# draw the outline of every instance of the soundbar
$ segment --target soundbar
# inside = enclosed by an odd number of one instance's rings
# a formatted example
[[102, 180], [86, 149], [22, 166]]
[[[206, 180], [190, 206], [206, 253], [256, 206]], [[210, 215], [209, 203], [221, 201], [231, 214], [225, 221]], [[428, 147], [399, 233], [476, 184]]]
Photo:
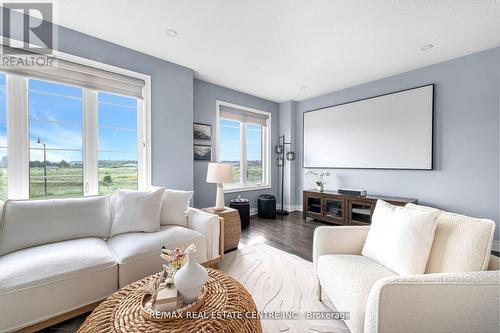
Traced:
[[367, 191], [365, 190], [347, 189], [338, 189], [338, 193], [340, 194], [354, 196], [364, 197], [367, 195]]

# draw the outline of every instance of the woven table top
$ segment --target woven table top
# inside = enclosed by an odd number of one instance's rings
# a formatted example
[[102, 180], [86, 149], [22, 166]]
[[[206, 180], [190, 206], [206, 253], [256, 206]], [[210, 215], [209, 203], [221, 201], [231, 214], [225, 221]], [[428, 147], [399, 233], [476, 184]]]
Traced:
[[[99, 305], [87, 318], [80, 328], [78, 333], [111, 332], [121, 332], [125, 333], [140, 332], [148, 332], [152, 333], [163, 332], [179, 333], [184, 332], [231, 332], [238, 333], [243, 332], [247, 333], [262, 332], [260, 320], [254, 317], [246, 316], [245, 313], [256, 312], [256, 305], [248, 292], [239, 282], [219, 271], [212, 269], [207, 269], [209, 277], [207, 283], [207, 294], [204, 303], [198, 311], [205, 314], [206, 319], [201, 316], [195, 318], [177, 319], [167, 322], [152, 322], [142, 316], [140, 308], [141, 297], [144, 293], [143, 288], [153, 279], [159, 275], [153, 275], [133, 283], [117, 291]], [[240, 318], [229, 316], [211, 315], [219, 312], [232, 313], [241, 313]]]
[[235, 213], [238, 217], [239, 219], [239, 214], [238, 210], [228, 207], [224, 207], [224, 210], [218, 211], [215, 210], [214, 207], [205, 207], [207, 208], [202, 208], [202, 210], [212, 214], [218, 215], [222, 217], [226, 216], [227, 215], [235, 215]]

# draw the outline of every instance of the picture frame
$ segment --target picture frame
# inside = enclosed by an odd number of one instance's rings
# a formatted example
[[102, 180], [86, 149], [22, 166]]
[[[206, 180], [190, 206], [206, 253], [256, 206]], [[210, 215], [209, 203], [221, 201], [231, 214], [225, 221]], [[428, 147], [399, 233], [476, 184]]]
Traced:
[[201, 140], [210, 141], [212, 138], [212, 126], [209, 124], [197, 123], [193, 123], [193, 139], [196, 140]]
[[193, 157], [195, 161], [211, 161], [212, 159], [212, 146], [210, 145], [194, 144], [193, 149]]

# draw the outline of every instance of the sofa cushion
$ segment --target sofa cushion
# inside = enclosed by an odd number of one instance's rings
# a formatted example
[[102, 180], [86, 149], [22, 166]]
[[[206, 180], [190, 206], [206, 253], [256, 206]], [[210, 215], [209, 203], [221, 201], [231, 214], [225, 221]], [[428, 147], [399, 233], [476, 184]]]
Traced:
[[343, 312], [350, 312], [350, 319], [345, 321], [350, 330], [354, 333], [363, 332], [365, 311], [367, 300], [371, 289], [375, 282], [379, 279], [398, 275], [375, 261], [367, 257], [356, 255], [323, 255], [318, 258], [318, 277], [323, 290], [332, 302], [337, 310]]
[[34, 200], [6, 200], [0, 227], [0, 255], [26, 248], [49, 243], [79, 238], [96, 237], [108, 237], [110, 233], [111, 220], [108, 197], [104, 196], [68, 199]]
[[[437, 225], [433, 243], [425, 272], [426, 273], [465, 272], [487, 270], [491, 251], [495, 228], [495, 224], [492, 220], [473, 218], [461, 215], [442, 211], [437, 220]], [[407, 204], [408, 207], [423, 207], [411, 204]], [[429, 210], [434, 208], [426, 207]]]
[[160, 226], [160, 213], [164, 188], [148, 192], [128, 190], [118, 190], [118, 199], [114, 214], [111, 232], [111, 235], [115, 235], [128, 232], [155, 232], [159, 230]]
[[20, 289], [28, 288], [33, 286], [47, 283], [52, 281], [65, 279], [114, 266], [116, 266], [117, 263], [111, 250], [104, 240], [97, 238], [82, 238], [82, 239], [63, 241], [29, 248], [14, 252], [0, 257], [0, 294]]
[[183, 191], [177, 190], [165, 189], [162, 202], [161, 215], [161, 225], [179, 225], [187, 228], [187, 213], [189, 204], [193, 194], [193, 191]]
[[160, 231], [152, 233], [127, 233], [111, 237], [107, 241], [114, 253], [119, 263], [119, 286], [122, 287], [141, 278], [158, 272], [162, 270], [162, 266], [165, 262], [160, 256], [162, 246], [172, 249], [178, 247], [186, 247], [191, 244], [195, 244], [197, 249], [196, 256], [197, 261], [201, 263], [206, 261], [206, 240], [204, 235], [193, 230], [179, 226], [171, 225], [167, 226], [161, 226]]
[[21, 250], [0, 257], [0, 309], [9, 309], [1, 316], [0, 325], [0, 332], [7, 332], [16, 330], [70, 311], [105, 298], [117, 290], [117, 279], [118, 273], [116, 261], [106, 242], [99, 238], [85, 238], [54, 243]]
[[425, 270], [433, 242], [436, 225], [436, 219], [439, 214], [439, 210], [420, 209], [418, 206], [406, 207], [401, 207], [392, 205], [378, 199], [372, 219], [372, 224], [368, 233], [366, 241], [362, 251], [362, 255], [369, 257], [395, 272], [402, 275], [423, 274]]

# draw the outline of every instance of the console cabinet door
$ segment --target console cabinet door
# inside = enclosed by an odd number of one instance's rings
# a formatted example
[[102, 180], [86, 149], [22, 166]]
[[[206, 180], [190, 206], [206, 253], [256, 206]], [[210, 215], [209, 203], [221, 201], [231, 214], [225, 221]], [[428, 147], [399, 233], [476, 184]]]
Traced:
[[355, 225], [371, 225], [371, 218], [376, 204], [370, 202], [364, 201], [349, 200], [349, 206], [348, 210], [349, 218], [349, 223]]
[[321, 219], [323, 215], [322, 210], [322, 204], [323, 200], [321, 196], [312, 194], [305, 194], [304, 197], [304, 216], [310, 217], [312, 218]]
[[346, 205], [344, 199], [338, 199], [326, 197], [323, 200], [323, 219], [329, 222], [344, 224], [346, 215], [345, 210]]

